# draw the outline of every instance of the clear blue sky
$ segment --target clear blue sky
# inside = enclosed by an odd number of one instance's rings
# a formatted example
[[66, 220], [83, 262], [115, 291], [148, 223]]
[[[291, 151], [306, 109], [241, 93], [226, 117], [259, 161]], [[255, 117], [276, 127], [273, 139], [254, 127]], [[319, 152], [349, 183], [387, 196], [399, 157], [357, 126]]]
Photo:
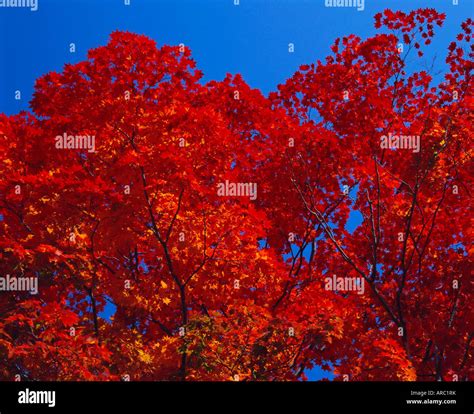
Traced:
[[[35, 79], [52, 70], [60, 71], [65, 63], [76, 62], [85, 58], [87, 50], [106, 43], [110, 33], [115, 30], [127, 30], [148, 35], [161, 44], [185, 44], [190, 46], [200, 69], [204, 71], [205, 80], [222, 79], [226, 73], [240, 73], [251, 86], [259, 88], [266, 93], [289, 77], [300, 65], [327, 56], [329, 47], [336, 37], [352, 33], [365, 37], [374, 33], [373, 14], [386, 8], [408, 10], [420, 7], [434, 7], [447, 14], [447, 22], [429, 49], [439, 54], [439, 63], [442, 63], [446, 47], [457, 31], [462, 20], [473, 15], [474, 0], [458, 0], [460, 5], [453, 5], [453, 0], [365, 0], [365, 10], [360, 12], [352, 8], [326, 8], [323, 0], [240, 0], [240, 6], [234, 6], [234, 0], [130, 0], [131, 6], [124, 5], [124, 0], [38, 0], [39, 9], [35, 12], [19, 8], [0, 8], [0, 112], [15, 113], [21, 109], [27, 109]], [[19, 102], [13, 99], [15, 90], [21, 90], [23, 99]], [[68, 53], [71, 41], [76, 44], [77, 50], [75, 54]], [[288, 43], [295, 43], [295, 53], [288, 53]], [[428, 62], [433, 55], [428, 53], [424, 61]]]
[[[430, 66], [432, 58], [437, 55], [436, 68], [441, 71], [445, 70], [444, 59], [446, 47], [459, 31], [460, 23], [468, 17], [474, 17], [474, 0], [458, 0], [459, 5], [453, 5], [453, 0], [365, 0], [365, 9], [360, 12], [353, 8], [328, 8], [324, 6], [325, 0], [240, 0], [240, 6], [234, 6], [234, 0], [130, 0], [130, 6], [124, 4], [125, 0], [38, 0], [38, 12], [20, 8], [0, 8], [0, 112], [11, 114], [27, 108], [36, 78], [50, 71], [60, 71], [65, 63], [79, 62], [86, 57], [87, 50], [107, 43], [109, 34], [116, 30], [126, 30], [147, 35], [157, 41], [158, 45], [183, 43], [190, 47], [199, 67], [204, 73], [204, 81], [223, 78], [226, 73], [240, 73], [250, 85], [267, 93], [283, 82], [302, 64], [324, 58], [330, 51], [329, 47], [336, 37], [354, 33], [364, 38], [375, 33], [372, 15], [387, 8], [407, 11], [422, 7], [433, 7], [447, 15], [444, 27], [438, 30], [435, 39], [425, 55], [417, 64]], [[331, 378], [331, 374], [317, 368], [307, 373], [310, 379]], [[361, 221], [355, 213], [348, 224], [353, 228]], [[22, 101], [14, 100], [15, 90], [22, 91]], [[69, 43], [76, 43], [76, 54], [69, 53]], [[295, 44], [295, 53], [288, 53], [288, 43]]]

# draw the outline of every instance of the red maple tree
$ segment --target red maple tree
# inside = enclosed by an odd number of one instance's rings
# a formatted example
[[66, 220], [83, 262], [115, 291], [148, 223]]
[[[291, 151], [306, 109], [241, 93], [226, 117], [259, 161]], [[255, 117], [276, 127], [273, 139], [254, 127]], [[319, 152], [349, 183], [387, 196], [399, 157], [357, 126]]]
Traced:
[[[0, 293], [0, 379], [85, 380], [292, 380], [305, 378], [305, 371], [316, 365], [332, 369], [340, 380], [464, 380], [473, 378], [472, 349], [473, 332], [471, 264], [470, 193], [472, 170], [470, 138], [472, 91], [472, 20], [465, 21], [458, 39], [450, 45], [446, 61], [450, 70], [437, 86], [428, 72], [407, 71], [406, 59], [431, 41], [435, 26], [441, 26], [445, 17], [430, 8], [407, 13], [387, 11], [376, 16], [376, 26], [387, 30], [366, 40], [353, 35], [336, 40], [326, 61], [305, 65], [268, 97], [247, 85], [239, 75], [204, 84], [187, 47], [160, 47], [147, 37], [123, 32], [113, 32], [109, 44], [89, 52], [87, 60], [41, 77], [36, 84], [31, 113], [0, 117], [0, 260], [0, 275], [38, 281], [38, 294], [18, 290]], [[356, 210], [363, 220], [354, 230], [347, 223]], [[113, 316], [104, 315], [107, 303], [114, 308]]]

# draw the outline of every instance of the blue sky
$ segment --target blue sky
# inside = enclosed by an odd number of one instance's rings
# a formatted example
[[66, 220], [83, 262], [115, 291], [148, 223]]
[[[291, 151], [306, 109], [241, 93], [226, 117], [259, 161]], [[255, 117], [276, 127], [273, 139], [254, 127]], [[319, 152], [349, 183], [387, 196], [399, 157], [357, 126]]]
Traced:
[[[114, 30], [127, 30], [148, 35], [161, 44], [185, 44], [191, 48], [199, 67], [205, 74], [204, 80], [221, 79], [228, 73], [241, 73], [249, 84], [267, 93], [285, 80], [302, 64], [324, 58], [329, 52], [329, 47], [336, 37], [352, 33], [365, 37], [374, 34], [373, 14], [386, 8], [409, 10], [420, 7], [435, 7], [448, 15], [445, 27], [440, 30], [428, 53], [419, 63], [431, 63], [431, 58], [437, 52], [439, 68], [443, 69], [445, 49], [458, 30], [461, 21], [474, 14], [474, 0], [458, 0], [459, 5], [453, 5], [453, 0], [365, 0], [365, 9], [360, 12], [353, 8], [329, 8], [324, 6], [324, 0], [240, 0], [240, 6], [234, 6], [234, 0], [130, 0], [130, 6], [124, 4], [125, 0], [38, 0], [38, 12], [20, 8], [0, 8], [0, 112], [11, 114], [21, 109], [27, 109], [35, 79], [52, 70], [60, 71], [65, 63], [77, 62], [85, 58], [87, 50], [106, 43], [109, 35]], [[15, 90], [22, 91], [22, 101], [14, 100]], [[71, 54], [68, 49], [71, 42], [76, 44], [76, 53]], [[288, 53], [288, 43], [295, 44], [295, 53]]]
[[[437, 35], [422, 59], [414, 59], [413, 65], [429, 66], [436, 55], [436, 70], [445, 71], [444, 58], [447, 46], [459, 31], [460, 23], [468, 17], [473, 17], [474, 0], [457, 0], [459, 5], [454, 5], [452, 0], [364, 0], [364, 11], [358, 11], [354, 8], [325, 8], [325, 0], [240, 0], [240, 5], [234, 5], [234, 0], [130, 0], [131, 5], [125, 5], [125, 0], [37, 0], [39, 8], [35, 12], [21, 8], [0, 8], [0, 112], [11, 114], [27, 108], [36, 78], [50, 71], [60, 71], [64, 64], [78, 62], [85, 58], [88, 49], [106, 44], [110, 33], [116, 30], [126, 30], [147, 35], [157, 41], [158, 45], [183, 43], [190, 47], [199, 67], [204, 73], [204, 81], [223, 79], [226, 73], [240, 73], [250, 85], [267, 93], [283, 82], [302, 64], [322, 59], [330, 53], [330, 46], [335, 38], [354, 33], [364, 38], [374, 34], [373, 14], [388, 8], [406, 11], [422, 7], [433, 7], [447, 15], [444, 27], [437, 30]], [[331, 378], [331, 374], [317, 368], [308, 373], [309, 379]], [[361, 220], [354, 213], [347, 227], [354, 228]], [[23, 98], [19, 101], [14, 99], [15, 90], [20, 90]], [[76, 53], [69, 53], [70, 42], [76, 44]], [[288, 53], [288, 43], [294, 43], [294, 53]]]

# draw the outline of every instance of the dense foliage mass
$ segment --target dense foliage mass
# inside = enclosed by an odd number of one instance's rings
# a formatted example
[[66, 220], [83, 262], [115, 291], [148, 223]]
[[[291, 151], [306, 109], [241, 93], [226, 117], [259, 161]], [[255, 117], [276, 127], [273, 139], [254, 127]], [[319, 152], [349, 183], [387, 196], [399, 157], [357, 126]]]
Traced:
[[[472, 347], [473, 331], [470, 228], [472, 173], [470, 130], [472, 123], [472, 20], [466, 21], [447, 53], [445, 78], [435, 82], [429, 72], [409, 70], [445, 18], [430, 8], [408, 13], [387, 11], [376, 16], [377, 35], [365, 40], [353, 35], [336, 40], [326, 61], [305, 65], [268, 97], [249, 87], [239, 75], [204, 84], [187, 47], [160, 47], [147, 37], [115, 31], [107, 45], [90, 51], [87, 60], [41, 77], [36, 84], [31, 113], [0, 117], [0, 274], [4, 279], [0, 300], [0, 380], [293, 380], [305, 377], [305, 371], [316, 365], [333, 370], [337, 380], [473, 380]], [[13, 277], [38, 282], [38, 293], [6, 288]], [[352, 290], [338, 282], [353, 281]]]

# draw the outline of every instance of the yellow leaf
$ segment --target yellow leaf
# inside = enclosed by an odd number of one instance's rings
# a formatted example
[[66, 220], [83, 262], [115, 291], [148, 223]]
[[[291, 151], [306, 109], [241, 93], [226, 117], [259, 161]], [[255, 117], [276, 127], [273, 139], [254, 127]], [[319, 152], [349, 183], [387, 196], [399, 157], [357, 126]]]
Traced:
[[152, 362], [152, 358], [151, 355], [147, 353], [142, 350], [138, 350], [139, 358], [139, 359], [145, 363], [149, 364]]

